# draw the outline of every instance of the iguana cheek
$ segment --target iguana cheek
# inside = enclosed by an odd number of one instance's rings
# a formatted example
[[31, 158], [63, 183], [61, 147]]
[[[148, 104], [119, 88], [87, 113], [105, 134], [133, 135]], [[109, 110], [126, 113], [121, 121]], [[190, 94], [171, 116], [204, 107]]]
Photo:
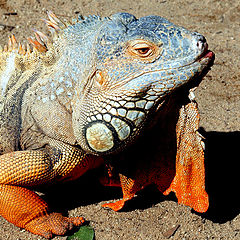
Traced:
[[90, 147], [94, 150], [98, 152], [104, 152], [110, 150], [114, 145], [114, 139], [112, 133], [112, 132], [105, 124], [101, 123], [96, 123], [87, 128], [86, 133], [86, 138]]

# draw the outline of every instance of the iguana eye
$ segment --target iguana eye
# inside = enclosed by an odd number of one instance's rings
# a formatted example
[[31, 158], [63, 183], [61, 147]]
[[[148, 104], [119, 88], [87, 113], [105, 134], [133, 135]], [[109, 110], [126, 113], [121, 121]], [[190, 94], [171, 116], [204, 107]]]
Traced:
[[141, 57], [148, 57], [153, 52], [151, 46], [147, 44], [144, 42], [138, 42], [140, 43], [135, 43], [137, 44], [133, 45], [131, 50], [133, 54], [135, 54]]
[[149, 56], [147, 55], [151, 54], [151, 49], [148, 47], [144, 47], [146, 48], [140, 48], [135, 50], [137, 51], [139, 55], [144, 56]]
[[134, 57], [136, 57], [139, 59], [150, 61], [156, 59], [157, 55], [158, 57], [160, 53], [160, 47], [152, 43], [145, 40], [139, 39], [135, 40], [134, 40], [128, 43], [127, 50], [127, 54], [129, 54]]

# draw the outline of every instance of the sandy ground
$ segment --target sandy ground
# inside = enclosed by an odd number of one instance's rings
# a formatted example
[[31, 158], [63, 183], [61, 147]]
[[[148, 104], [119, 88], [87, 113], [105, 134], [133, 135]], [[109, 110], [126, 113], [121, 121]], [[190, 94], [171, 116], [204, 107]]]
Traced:
[[[5, 44], [9, 34], [14, 33], [19, 41], [31, 35], [31, 28], [35, 28], [45, 32], [46, 28], [39, 19], [46, 17], [46, 10], [50, 9], [63, 18], [74, 16], [78, 13], [85, 15], [92, 14], [98, 14], [105, 16], [117, 12], [130, 12], [138, 17], [146, 15], [159, 15], [167, 18], [177, 24], [201, 33], [207, 38], [210, 49], [214, 51], [216, 55], [215, 64], [199, 87], [197, 94], [201, 116], [201, 124], [202, 132], [206, 138], [206, 186], [210, 199], [210, 207], [206, 214], [198, 214], [187, 207], [178, 205], [174, 196], [164, 197], [152, 188], [148, 188], [132, 201], [124, 211], [117, 213], [101, 208], [101, 204], [108, 200], [120, 198], [120, 191], [99, 186], [98, 183], [89, 183], [90, 177], [84, 177], [77, 183], [52, 188], [47, 195], [48, 202], [60, 211], [65, 211], [72, 215], [80, 215], [88, 218], [95, 230], [97, 240], [114, 239], [137, 239], [141, 240], [164, 239], [222, 239], [240, 239], [240, 196], [237, 192], [239, 188], [239, 169], [237, 163], [239, 159], [240, 125], [240, 41], [240, 5], [239, 0], [221, 1], [214, 0], [190, 1], [138, 0], [140, 1], [92, 0], [51, 1], [43, 0], [0, 0], [0, 41], [1, 45]], [[0, 239], [18, 240], [35, 239], [42, 239], [18, 228], [0, 218]], [[179, 226], [174, 235], [165, 233], [175, 226]], [[66, 239], [66, 237], [54, 237], [55, 240]], [[81, 189], [77, 194], [76, 189]], [[9, 15], [5, 13], [16, 13]]]

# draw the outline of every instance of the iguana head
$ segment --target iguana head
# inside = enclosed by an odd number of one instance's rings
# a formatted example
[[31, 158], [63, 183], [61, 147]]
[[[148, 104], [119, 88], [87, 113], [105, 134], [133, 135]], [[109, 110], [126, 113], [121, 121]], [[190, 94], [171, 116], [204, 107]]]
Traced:
[[[119, 13], [106, 18], [101, 18], [97, 16], [90, 16], [83, 19], [81, 17], [72, 23], [66, 23], [59, 20], [53, 13], [48, 12], [49, 20], [45, 20], [53, 35], [53, 41], [49, 41], [45, 35], [35, 30], [36, 40], [29, 38], [29, 40], [41, 55], [36, 55], [38, 63], [42, 58], [42, 62], [45, 66], [41, 82], [48, 82], [49, 90], [45, 87], [43, 91], [49, 91], [45, 94], [49, 101], [59, 101], [72, 115], [72, 125], [77, 144], [88, 153], [100, 155], [119, 151], [134, 141], [141, 133], [145, 126], [149, 124], [152, 117], [161, 107], [166, 98], [176, 89], [190, 82], [195, 82], [203, 77], [213, 64], [214, 54], [208, 50], [208, 46], [204, 37], [198, 33], [189, 31], [182, 27], [176, 26], [160, 16], [148, 16], [137, 19], [132, 15], [125, 13]], [[23, 65], [27, 67], [28, 61]], [[21, 48], [17, 51], [22, 52]]]
[[176, 26], [160, 16], [150, 16], [137, 19], [132, 15], [124, 13], [120, 13], [112, 16], [104, 20], [95, 37], [94, 51], [93, 57], [94, 61], [93, 70], [85, 84], [78, 92], [73, 107], [73, 126], [76, 137], [82, 148], [91, 153], [96, 154], [104, 154], [120, 150], [128, 143], [132, 141], [139, 135], [153, 113], [159, 109], [165, 98], [177, 88], [186, 83], [200, 77], [208, 71], [213, 62], [214, 54], [208, 50], [208, 46], [204, 37], [198, 33], [189, 31], [181, 27]]

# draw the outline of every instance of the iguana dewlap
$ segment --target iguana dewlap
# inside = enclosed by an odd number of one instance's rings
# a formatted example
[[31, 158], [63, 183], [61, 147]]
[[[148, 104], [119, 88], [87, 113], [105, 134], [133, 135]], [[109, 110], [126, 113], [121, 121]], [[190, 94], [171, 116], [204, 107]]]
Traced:
[[[130, 170], [135, 179], [123, 174], [128, 168], [128, 164], [119, 169], [125, 197], [131, 198], [131, 193], [140, 190], [128, 184], [133, 180], [141, 187], [153, 182], [166, 194], [170, 191], [175, 191], [180, 202], [191, 206], [200, 211], [205, 211], [207, 207], [207, 195], [204, 189], [204, 158], [200, 140], [197, 135], [198, 121], [197, 107], [193, 101], [177, 103], [177, 90], [184, 86], [188, 89], [206, 74], [213, 62], [214, 56], [208, 48], [205, 38], [201, 35], [177, 26], [158, 16], [150, 16], [137, 19], [132, 15], [125, 13], [120, 13], [104, 18], [96, 16], [74, 19], [71, 24], [59, 20], [53, 13], [48, 12], [49, 20], [44, 20], [53, 35], [52, 41], [42, 33], [35, 30], [35, 38], [28, 38], [34, 49], [17, 43], [15, 37], [11, 36], [8, 43], [0, 53], [0, 215], [12, 223], [33, 233], [49, 238], [54, 234], [62, 235], [74, 225], [81, 225], [85, 220], [80, 217], [64, 217], [60, 214], [49, 212], [47, 203], [29, 188], [61, 181], [74, 180], [90, 169], [97, 167], [104, 163], [104, 156], [123, 152], [151, 127], [152, 119], [158, 119], [157, 125], [164, 129], [164, 124], [160, 121], [166, 116], [171, 116], [171, 109], [176, 119], [166, 118], [175, 137], [175, 152], [167, 148], [162, 137], [156, 150], [163, 148], [161, 152], [155, 152], [160, 158], [152, 158], [149, 166], [147, 158], [145, 163], [150, 168], [142, 169], [140, 163]], [[184, 195], [190, 192], [194, 197], [197, 190], [199, 198], [190, 197]], [[164, 175], [172, 175], [164, 183]], [[197, 208], [199, 199], [204, 208]], [[164, 164], [166, 171], [160, 170]], [[180, 90], [179, 94], [187, 95]], [[139, 181], [142, 176], [144, 182]]]
[[110, 165], [106, 165], [108, 171], [106, 176], [100, 179], [105, 186], [118, 186], [122, 188], [123, 194], [123, 198], [118, 201], [105, 204], [102, 206], [108, 207], [116, 211], [121, 210], [126, 201], [130, 200], [138, 191], [151, 184], [155, 184], [159, 190], [166, 195], [173, 191], [177, 195], [178, 202], [191, 207], [198, 212], [206, 212], [209, 206], [208, 195], [205, 190], [204, 148], [203, 137], [198, 133], [199, 123], [199, 116], [198, 107], [196, 101], [188, 99], [187, 93], [188, 89], [185, 88], [175, 92], [165, 103], [160, 112], [157, 123], [149, 131], [144, 133], [136, 143], [117, 157], [120, 159], [113, 159]]

